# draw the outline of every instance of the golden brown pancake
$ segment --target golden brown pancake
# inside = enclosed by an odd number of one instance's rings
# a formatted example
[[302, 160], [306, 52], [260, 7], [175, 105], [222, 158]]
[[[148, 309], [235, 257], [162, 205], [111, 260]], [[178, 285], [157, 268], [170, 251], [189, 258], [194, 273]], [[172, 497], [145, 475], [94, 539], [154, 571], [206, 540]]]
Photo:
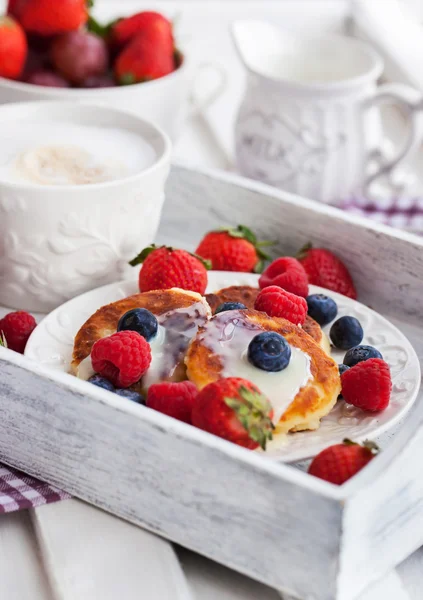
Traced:
[[[206, 294], [206, 299], [214, 315], [218, 306], [226, 302], [238, 302], [242, 303], [249, 309], [254, 309], [255, 301], [261, 289], [245, 286], [231, 286], [211, 294]], [[330, 355], [330, 344], [328, 339], [317, 322], [307, 315], [306, 320], [302, 328], [307, 333]]]
[[[225, 352], [239, 353], [239, 360], [247, 363], [248, 369], [253, 369], [244, 357], [247, 348], [238, 343], [235, 336], [254, 335], [263, 331], [274, 331], [281, 334], [293, 348], [299, 349], [304, 361], [304, 354], [309, 357], [309, 366], [311, 377], [289, 402], [276, 426], [276, 430], [281, 433], [318, 428], [322, 417], [328, 414], [336, 402], [341, 388], [338, 367], [335, 361], [305, 332], [285, 319], [271, 318], [264, 313], [253, 310], [221, 312], [203, 325], [191, 342], [185, 360], [188, 378], [196, 384], [199, 389], [223, 377], [240, 376], [239, 368], [234, 370], [239, 372], [229, 372]], [[267, 373], [258, 368], [261, 377], [274, 377], [275, 373]], [[245, 334], [246, 329], [249, 333]]]
[[[195, 319], [197, 325], [205, 323], [211, 313], [208, 305], [202, 296], [196, 293], [176, 288], [171, 289], [145, 292], [131, 296], [102, 307], [93, 314], [80, 329], [75, 337], [71, 372], [77, 374], [80, 363], [90, 355], [92, 347], [96, 341], [116, 332], [119, 319], [128, 311], [135, 308], [145, 308], [157, 316], [160, 323], [172, 332], [173, 336], [186, 338], [185, 349], [181, 349], [178, 365], [170, 379], [175, 380], [185, 379], [184, 355], [189, 340], [196, 331], [196, 326], [191, 334], [192, 319]], [[180, 344], [176, 339], [178, 352]], [[191, 323], [187, 323], [187, 319], [191, 319]], [[163, 379], [169, 379], [164, 375]]]

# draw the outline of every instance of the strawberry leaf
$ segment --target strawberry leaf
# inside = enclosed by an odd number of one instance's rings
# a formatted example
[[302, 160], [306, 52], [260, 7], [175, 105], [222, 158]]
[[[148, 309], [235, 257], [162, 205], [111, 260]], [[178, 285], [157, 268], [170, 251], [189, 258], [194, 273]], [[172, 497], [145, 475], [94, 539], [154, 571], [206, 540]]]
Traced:
[[7, 348], [7, 342], [3, 330], [0, 334], [0, 346], [3, 347]]
[[247, 432], [250, 438], [254, 441], [259, 444], [262, 449], [266, 449], [267, 442], [273, 438], [273, 434], [274, 426], [270, 418], [272, 407], [268, 399], [260, 393], [250, 390], [241, 385], [238, 392], [240, 397], [236, 398], [226, 397], [223, 399], [226, 405], [234, 411], [240, 423]]
[[136, 266], [143, 263], [148, 256], [155, 250], [159, 248], [154, 243], [150, 246], [145, 248], [133, 259], [128, 263], [132, 266]]
[[114, 26], [120, 19], [116, 19], [105, 25], [98, 22], [94, 17], [90, 15], [88, 19], [87, 26], [87, 30], [92, 33], [104, 39], [109, 37], [111, 31]]
[[119, 84], [123, 86], [135, 84], [137, 81], [133, 73], [125, 73], [119, 77]]
[[299, 260], [304, 259], [307, 255], [309, 251], [313, 248], [312, 244], [309, 242], [303, 246], [298, 252], [295, 257], [296, 258]]
[[204, 258], [195, 253], [189, 253], [190, 255], [194, 257], [201, 262], [206, 269], [207, 270], [211, 270], [212, 268], [212, 261]]
[[[177, 249], [169, 246], [157, 246], [154, 244], [148, 247], [143, 249], [140, 254], [139, 254], [133, 259], [128, 263], [132, 266], [136, 266], [143, 263], [145, 260], [151, 253], [160, 248], [165, 248], [171, 252]], [[211, 271], [212, 265], [211, 261], [203, 258], [197, 254], [188, 252], [192, 256], [201, 262], [206, 269]]]

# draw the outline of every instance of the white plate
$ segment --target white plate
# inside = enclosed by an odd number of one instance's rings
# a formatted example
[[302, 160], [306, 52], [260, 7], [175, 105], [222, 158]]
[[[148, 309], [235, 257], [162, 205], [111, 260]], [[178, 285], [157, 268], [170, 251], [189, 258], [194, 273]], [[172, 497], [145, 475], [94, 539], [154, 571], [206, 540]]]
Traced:
[[[323, 419], [319, 430], [292, 434], [288, 436], [276, 436], [265, 455], [288, 463], [310, 457], [322, 449], [347, 437], [357, 441], [375, 437], [396, 424], [410, 408], [415, 400], [419, 389], [421, 376], [418, 358], [411, 344], [397, 328], [382, 316], [361, 304], [348, 298], [310, 285], [310, 293], [324, 292], [332, 297], [338, 303], [338, 316], [348, 314], [358, 318], [364, 329], [364, 343], [377, 347], [390, 366], [393, 382], [393, 390], [389, 407], [381, 413], [374, 414], [368, 413], [339, 401], [330, 414]], [[71, 361], [74, 336], [87, 318], [101, 306], [138, 292], [137, 281], [125, 281], [105, 286], [86, 293], [69, 301], [49, 314], [37, 327], [28, 342], [25, 355], [54, 369], [67, 372]], [[258, 275], [210, 271], [208, 293], [232, 285], [246, 285], [257, 286]], [[344, 352], [334, 350], [333, 357], [339, 362], [343, 361]]]

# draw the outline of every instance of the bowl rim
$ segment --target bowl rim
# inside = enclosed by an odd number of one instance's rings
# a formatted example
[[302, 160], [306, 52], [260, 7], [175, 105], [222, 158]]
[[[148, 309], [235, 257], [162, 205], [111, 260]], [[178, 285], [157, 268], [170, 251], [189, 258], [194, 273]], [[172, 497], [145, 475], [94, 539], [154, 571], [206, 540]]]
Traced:
[[[0, 180], [0, 189], [8, 189], [16, 191], [21, 191], [41, 192], [46, 195], [59, 193], [63, 196], [72, 193], [85, 191], [112, 190], [139, 180], [170, 164], [172, 148], [172, 143], [168, 135], [153, 121], [140, 117], [134, 113], [102, 104], [96, 104], [95, 102], [82, 100], [77, 103], [51, 100], [52, 101], [37, 101], [17, 102], [0, 105], [0, 124], [3, 119], [2, 115], [8, 111], [12, 112], [20, 108], [24, 114], [26, 109], [38, 109], [59, 108], [68, 112], [70, 120], [76, 108], [87, 109], [105, 112], [112, 116], [128, 118], [138, 123], [151, 132], [152, 136], [160, 139], [162, 147], [161, 152], [157, 151], [157, 155], [153, 163], [141, 171], [131, 175], [104, 182], [86, 184], [60, 185], [48, 185], [14, 182]], [[113, 119], [111, 119], [111, 126], [113, 126]]]
[[178, 78], [187, 71], [187, 60], [185, 52], [182, 63], [172, 72], [157, 79], [128, 85], [124, 85], [104, 88], [58, 88], [38, 85], [25, 82], [8, 79], [0, 76], [0, 89], [8, 89], [25, 93], [35, 93], [44, 94], [46, 98], [50, 95], [55, 98], [67, 98], [70, 100], [79, 94], [84, 98], [89, 96], [93, 97], [110, 94], [118, 95], [126, 93], [130, 89], [149, 89], [163, 85], [168, 82]]

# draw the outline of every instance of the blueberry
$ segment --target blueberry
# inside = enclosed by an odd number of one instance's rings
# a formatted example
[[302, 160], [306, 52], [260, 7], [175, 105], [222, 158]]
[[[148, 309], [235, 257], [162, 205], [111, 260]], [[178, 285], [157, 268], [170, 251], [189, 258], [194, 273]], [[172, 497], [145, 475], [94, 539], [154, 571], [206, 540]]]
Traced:
[[[342, 364], [339, 364], [338, 367], [339, 371], [339, 375], [342, 376], [346, 371], [350, 369], [350, 367], [346, 365]], [[340, 399], [344, 396], [342, 396], [342, 391], [341, 391], [338, 396], [338, 399]]]
[[339, 371], [339, 375], [342, 376], [350, 367], [344, 364], [340, 364], [338, 365]]
[[125, 313], [120, 319], [118, 323], [117, 331], [129, 330], [138, 332], [141, 335], [148, 341], [152, 339], [157, 334], [158, 328], [158, 322], [156, 317], [149, 311], [143, 308], [135, 308]]
[[281, 371], [287, 367], [290, 361], [291, 355], [291, 348], [283, 336], [275, 332], [262, 332], [253, 338], [248, 347], [248, 360], [255, 366], [263, 370], [272, 372]]
[[227, 311], [234, 310], [242, 310], [247, 308], [244, 304], [237, 302], [225, 302], [217, 307], [215, 314], [216, 314]]
[[375, 348], [371, 346], [364, 345], [360, 345], [350, 349], [345, 355], [344, 360], [344, 365], [351, 367], [355, 365], [360, 362], [365, 361], [372, 358], [383, 358], [382, 354]]
[[136, 403], [143, 404], [145, 404], [145, 400], [143, 396], [137, 392], [132, 390], [126, 389], [118, 389], [117, 391], [116, 389], [116, 394], [127, 399]]
[[306, 299], [308, 307], [308, 315], [323, 327], [335, 319], [337, 315], [338, 309], [336, 302], [331, 298], [322, 294], [314, 294], [308, 296]]
[[335, 347], [344, 350], [348, 350], [360, 344], [363, 338], [363, 330], [359, 321], [354, 317], [348, 316], [344, 316], [335, 321], [330, 330], [330, 339]]
[[97, 374], [91, 376], [88, 380], [91, 383], [97, 386], [110, 391], [115, 391], [114, 385], [109, 381], [105, 378]]

